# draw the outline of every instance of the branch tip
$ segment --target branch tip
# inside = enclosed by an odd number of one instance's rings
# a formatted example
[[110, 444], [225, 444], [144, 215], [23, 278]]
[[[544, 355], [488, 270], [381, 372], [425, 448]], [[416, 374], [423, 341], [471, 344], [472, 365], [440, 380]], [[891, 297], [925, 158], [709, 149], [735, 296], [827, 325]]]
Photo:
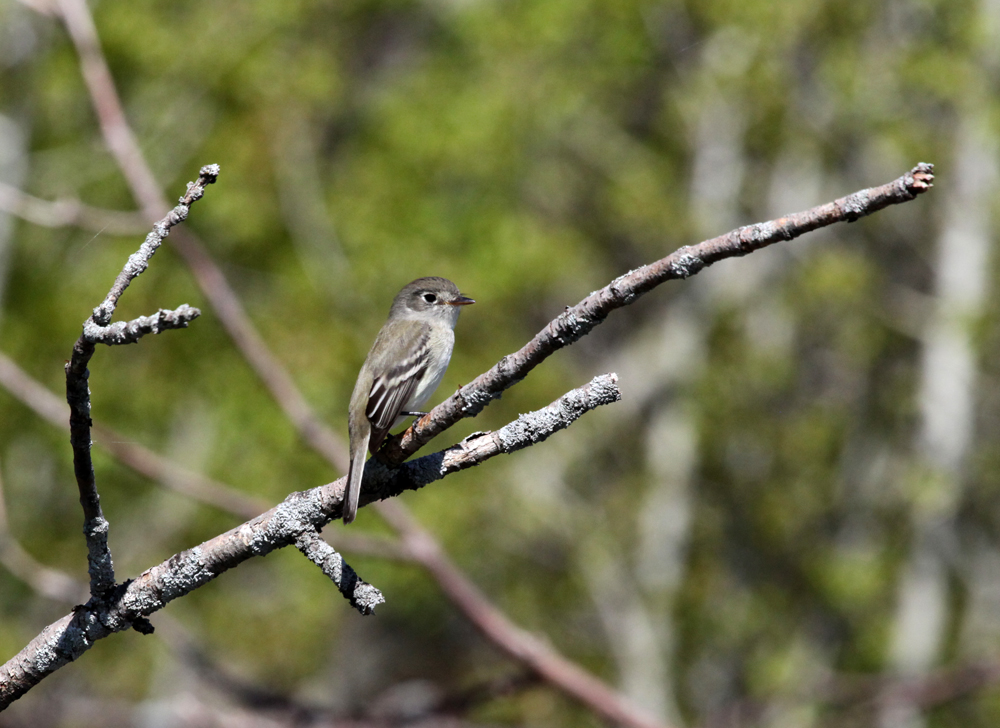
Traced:
[[213, 184], [216, 182], [221, 170], [220, 165], [216, 163], [213, 163], [202, 167], [199, 171], [199, 176], [205, 180], [205, 184]]
[[190, 322], [201, 315], [201, 310], [182, 303], [176, 310], [159, 309], [156, 314], [149, 316], [142, 316], [127, 322], [118, 322], [100, 326], [92, 320], [85, 322], [83, 329], [83, 338], [91, 344], [102, 343], [108, 345], [119, 345], [137, 343], [140, 338], [148, 334], [157, 334], [170, 329], [187, 328]]
[[921, 162], [916, 165], [907, 176], [907, 185], [914, 195], [920, 194], [933, 187], [934, 175], [934, 164]]

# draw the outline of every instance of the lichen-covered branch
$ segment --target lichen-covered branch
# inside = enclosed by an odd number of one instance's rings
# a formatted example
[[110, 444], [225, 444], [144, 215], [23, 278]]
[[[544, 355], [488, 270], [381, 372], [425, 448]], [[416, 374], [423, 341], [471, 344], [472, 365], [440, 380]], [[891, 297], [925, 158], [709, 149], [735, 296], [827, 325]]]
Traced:
[[475, 466], [488, 459], [500, 454], [508, 454], [543, 441], [556, 432], [566, 428], [586, 412], [603, 405], [619, 401], [621, 397], [616, 373], [598, 375], [587, 384], [567, 393], [551, 404], [534, 412], [520, 415], [517, 419], [497, 431], [473, 433], [461, 442], [443, 451], [407, 462], [401, 467], [390, 466], [373, 457], [366, 466], [359, 503], [363, 504], [396, 496], [407, 490], [416, 490], [449, 474]]
[[183, 304], [174, 310], [159, 309], [156, 315], [142, 316], [127, 322], [115, 322], [101, 327], [92, 320], [88, 320], [84, 325], [83, 336], [91, 343], [100, 343], [108, 345], [117, 345], [137, 343], [142, 336], [149, 334], [156, 334], [169, 329], [186, 328], [191, 321], [201, 315], [200, 310]]
[[191, 205], [202, 197], [206, 186], [215, 183], [220, 172], [219, 164], [211, 164], [200, 168], [198, 181], [189, 184], [185, 195], [179, 199], [178, 204], [164, 217], [155, 224], [138, 251], [132, 254], [119, 274], [104, 301], [94, 310], [92, 320], [99, 326], [106, 326], [110, 321], [120, 297], [131, 282], [147, 268], [150, 260], [174, 226], [186, 220]]
[[[340, 515], [346, 478], [336, 481], [307, 491], [291, 493], [282, 503], [237, 527], [148, 569], [135, 579], [117, 586], [105, 598], [92, 597], [90, 601], [46, 628], [19, 653], [0, 668], [0, 711], [51, 673], [81, 656], [95, 641], [128, 628], [149, 629], [146, 617], [246, 560], [298, 542], [304, 534], [315, 532]], [[455, 471], [476, 465], [494, 456], [538, 442], [575, 421], [588, 410], [620, 399], [614, 375], [602, 375], [587, 385], [568, 393], [541, 411], [523, 416], [497, 433], [482, 434], [441, 453], [425, 456], [396, 469], [374, 468], [376, 478], [366, 478], [367, 495], [385, 497], [421, 487]]]
[[773, 220], [739, 228], [721, 236], [679, 249], [662, 259], [624, 274], [561, 313], [518, 351], [504, 357], [491, 369], [478, 377], [417, 421], [401, 436], [383, 446], [382, 456], [391, 463], [402, 462], [439, 434], [463, 418], [474, 416], [504, 391], [521, 380], [552, 353], [577, 341], [602, 322], [613, 311], [629, 304], [665, 281], [688, 278], [714, 263], [727, 258], [742, 256], [781, 241], [789, 241], [806, 233], [839, 222], [851, 222], [889, 206], [910, 201], [933, 186], [933, 164], [920, 163], [909, 172], [888, 184], [859, 191], [829, 203]]

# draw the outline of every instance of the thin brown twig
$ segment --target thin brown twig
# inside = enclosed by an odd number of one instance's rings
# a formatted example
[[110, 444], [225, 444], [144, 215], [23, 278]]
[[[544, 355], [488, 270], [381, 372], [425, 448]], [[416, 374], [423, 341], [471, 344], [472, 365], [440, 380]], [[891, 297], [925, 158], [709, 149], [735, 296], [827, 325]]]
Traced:
[[[117, 459], [130, 468], [167, 488], [199, 502], [221, 509], [241, 518], [251, 518], [270, 507], [267, 502], [245, 494], [229, 486], [183, 467], [139, 444], [132, 442], [111, 428], [93, 420], [94, 443], [108, 451]], [[67, 403], [31, 377], [6, 355], [0, 352], [0, 386], [46, 421], [58, 428], [68, 429], [69, 408]]]
[[[186, 468], [140, 444], [128, 440], [120, 433], [98, 421], [93, 421], [94, 443], [106, 450], [123, 464], [162, 486], [203, 504], [211, 506], [244, 519], [252, 518], [271, 507], [266, 501], [244, 493], [231, 486]], [[68, 429], [69, 406], [66, 402], [29, 375], [4, 353], [0, 351], [0, 386], [44, 420], [56, 427], [64, 430]], [[338, 550], [350, 553], [398, 561], [413, 561], [399, 543], [387, 537], [341, 530], [329, 535], [328, 539]]]
[[257, 330], [219, 267], [195, 235], [186, 230], [172, 240], [174, 247], [182, 257], [226, 332], [306, 443], [326, 459], [337, 472], [346, 472], [349, 464], [347, 447], [339, 436], [317, 416], [287, 370], [269, 348]]
[[148, 221], [152, 222], [162, 216], [169, 207], [165, 196], [145, 160], [140, 146], [129, 125], [101, 46], [92, 15], [84, 0], [53, 0], [80, 58], [82, 75], [95, 108], [102, 133], [111, 152], [118, 162]]
[[552, 647], [514, 624], [481, 593], [444, 554], [436, 541], [409, 513], [394, 500], [381, 503], [381, 512], [403, 539], [404, 544], [420, 564], [429, 571], [449, 598], [487, 639], [510, 657], [526, 666], [548, 683], [559, 686], [565, 693], [588, 707], [605, 720], [634, 728], [662, 728], [663, 724], [641, 711], [606, 684], [561, 655]]

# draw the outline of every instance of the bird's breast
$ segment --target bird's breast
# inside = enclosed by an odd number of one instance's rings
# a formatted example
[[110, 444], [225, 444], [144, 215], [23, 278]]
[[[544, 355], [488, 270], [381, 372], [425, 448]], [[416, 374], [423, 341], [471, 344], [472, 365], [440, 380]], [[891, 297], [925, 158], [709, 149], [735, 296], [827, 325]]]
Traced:
[[436, 336], [431, 344], [434, 349], [427, 369], [410, 400], [403, 409], [409, 411], [418, 411], [430, 398], [439, 385], [449, 365], [454, 343], [454, 332], [450, 329], [444, 329]]

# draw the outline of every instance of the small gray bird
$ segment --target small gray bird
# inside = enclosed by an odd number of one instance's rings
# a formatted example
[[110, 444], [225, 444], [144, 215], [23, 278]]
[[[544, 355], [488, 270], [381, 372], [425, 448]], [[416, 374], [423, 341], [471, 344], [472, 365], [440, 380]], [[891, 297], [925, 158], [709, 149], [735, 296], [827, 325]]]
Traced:
[[367, 450], [374, 454], [392, 428], [403, 422], [407, 416], [424, 414], [418, 411], [437, 388], [449, 364], [454, 344], [454, 329], [462, 306], [475, 302], [462, 295], [452, 281], [438, 277], [419, 278], [406, 285], [394, 299], [386, 322], [380, 331], [361, 369], [351, 398], [349, 410], [350, 465], [343, 507], [344, 524], [352, 523], [356, 515]]

